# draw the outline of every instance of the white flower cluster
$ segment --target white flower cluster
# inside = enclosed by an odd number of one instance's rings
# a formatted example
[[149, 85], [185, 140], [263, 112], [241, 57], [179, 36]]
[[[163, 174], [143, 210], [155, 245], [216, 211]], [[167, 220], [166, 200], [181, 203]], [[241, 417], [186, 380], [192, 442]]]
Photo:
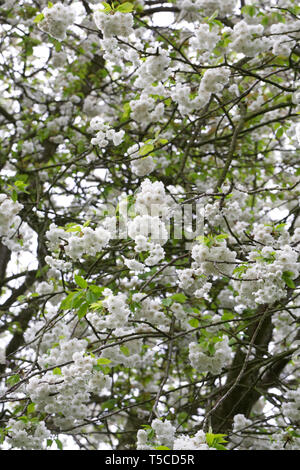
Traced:
[[[134, 239], [136, 244], [135, 248], [137, 252], [151, 250], [156, 250], [155, 246], [151, 245], [152, 241], [156, 245], [164, 245], [168, 240], [168, 232], [166, 228], [165, 223], [157, 216], [141, 215], [143, 216], [137, 215], [133, 220], [129, 221], [128, 226], [128, 234], [130, 238]], [[160, 254], [164, 254], [161, 251]], [[149, 238], [151, 241], [150, 243]]]
[[52, 65], [57, 68], [60, 67], [62, 67], [66, 65], [67, 62], [68, 64], [68, 59], [67, 54], [63, 51], [58, 52], [54, 51], [52, 56], [51, 59]]
[[[134, 340], [126, 341], [123, 346], [126, 346], [125, 353], [123, 347], [118, 345], [107, 348], [104, 352], [103, 356], [111, 361], [110, 366], [121, 365], [121, 363], [124, 367], [135, 368], [140, 366], [145, 363], [145, 359], [148, 363], [149, 357], [149, 356], [153, 355], [148, 351], [146, 354], [148, 358], [141, 357], [141, 353], [143, 344], [143, 339], [132, 339]], [[117, 338], [135, 333], [134, 328], [128, 328], [123, 326], [122, 328], [117, 328], [114, 332], [114, 334]]]
[[71, 262], [67, 262], [61, 259], [55, 258], [51, 256], [47, 256], [45, 257], [45, 261], [52, 269], [50, 274], [54, 277], [60, 277], [60, 272], [62, 271], [67, 272], [72, 270], [72, 264]]
[[7, 442], [13, 449], [28, 450], [42, 450], [46, 449], [47, 445], [47, 440], [51, 435], [44, 422], [42, 421], [37, 423], [30, 421], [26, 422], [22, 420], [18, 420], [11, 418], [8, 422], [9, 433], [9, 437]]
[[233, 431], [236, 432], [244, 429], [248, 426], [252, 424], [252, 422], [251, 420], [246, 418], [243, 414], [238, 414], [234, 416], [233, 425]]
[[99, 104], [99, 98], [93, 95], [89, 95], [85, 98], [83, 106], [83, 112], [89, 117], [94, 117], [100, 114], [101, 112], [101, 107]]
[[156, 437], [159, 443], [159, 445], [166, 446], [171, 445], [169, 444], [173, 442], [175, 433], [175, 427], [168, 421], [167, 420], [163, 422], [159, 419], [155, 419], [154, 421], [153, 419], [151, 426], [152, 428], [155, 432]]
[[48, 241], [48, 246], [50, 251], [54, 251], [58, 250], [61, 244], [65, 242], [66, 242], [70, 235], [70, 233], [65, 232], [64, 228], [58, 227], [53, 223], [51, 223], [49, 229], [46, 233], [46, 237]]
[[214, 450], [213, 448], [209, 448], [209, 447], [206, 441], [206, 437], [205, 433], [201, 430], [196, 433], [194, 437], [190, 437], [185, 435], [177, 436], [179, 437], [175, 438], [173, 446], [173, 450], [202, 450], [200, 451], [207, 450]]
[[169, 237], [167, 222], [171, 214], [172, 198], [166, 194], [164, 186], [161, 182], [157, 182], [151, 183], [148, 178], [142, 182], [140, 190], [137, 194], [134, 209], [137, 215], [128, 223], [128, 235], [135, 240], [136, 246], [135, 248], [137, 252], [150, 250], [150, 255], [146, 264], [152, 265], [164, 257], [164, 253], [159, 245], [164, 245], [167, 241]]
[[101, 251], [108, 243], [110, 238], [110, 233], [102, 227], [99, 227], [94, 230], [89, 227], [83, 227], [79, 235], [72, 235], [68, 240], [68, 244], [65, 248], [65, 251], [68, 256], [74, 260], [79, 259], [85, 254], [87, 254], [91, 256], [95, 256], [97, 252]]
[[[267, 444], [262, 450], [294, 450], [299, 451], [300, 443], [300, 438], [294, 435], [290, 436], [288, 432], [285, 432], [285, 430], [282, 430], [278, 432], [274, 434], [273, 434], [270, 440]], [[251, 450], [255, 450], [259, 447], [257, 445], [253, 445]]]
[[176, 436], [176, 427], [171, 424], [168, 420], [163, 421], [159, 419], [153, 419], [151, 426], [152, 430], [155, 432], [154, 437], [149, 441], [147, 430], [139, 430], [137, 434], [137, 450], [149, 450], [157, 447], [158, 446], [165, 446], [172, 450], [210, 450], [208, 444], [207, 446], [205, 433], [201, 430], [196, 433], [194, 437], [190, 437], [183, 435]]
[[284, 278], [285, 273], [288, 273], [288, 277], [292, 280], [298, 277], [300, 270], [300, 265], [297, 261], [298, 256], [296, 251], [292, 249], [290, 245], [284, 245], [282, 249], [276, 250], [271, 246], [265, 246], [260, 252], [254, 251], [250, 252], [248, 257], [251, 264], [247, 270], [240, 274], [241, 281], [233, 280], [233, 285], [239, 294], [236, 300], [250, 307], [255, 307], [256, 304], [262, 304], [267, 303], [272, 304], [278, 300], [286, 296], [286, 284]]
[[[273, 46], [272, 51], [274, 55], [276, 55], [288, 57], [291, 53], [292, 49], [295, 47], [297, 38], [299, 39], [300, 20], [292, 22], [288, 22], [287, 24], [283, 23], [276, 23], [270, 26], [270, 33], [274, 35], [273, 40]], [[289, 31], [291, 31], [290, 37], [288, 37]], [[293, 38], [294, 40], [290, 39]]]
[[[88, 254], [92, 256], [95, 256], [97, 252], [101, 251], [108, 243], [111, 237], [111, 235], [109, 231], [100, 226], [94, 230], [89, 227], [84, 227], [78, 226], [78, 230], [75, 232], [70, 232], [66, 231], [62, 228], [58, 227], [54, 224], [51, 224], [48, 231], [46, 233], [46, 237], [48, 241], [48, 246], [51, 251], [57, 251], [62, 245], [65, 252], [71, 259], [76, 260], [80, 259], [84, 254]], [[50, 265], [53, 265], [53, 261], [49, 259]]]
[[[231, 443], [234, 445], [240, 445], [242, 442], [242, 448], [245, 449], [249, 449], [253, 446], [254, 442], [253, 437], [248, 435], [247, 437], [247, 429], [252, 426], [252, 422], [251, 420], [246, 418], [243, 414], [238, 414], [234, 416], [233, 423], [233, 433], [231, 437]], [[244, 431], [245, 431], [246, 437], [244, 437], [243, 432]]]
[[232, 51], [245, 54], [246, 56], [253, 57], [262, 52], [266, 51], [270, 48], [272, 41], [265, 37], [255, 37], [258, 36], [262, 36], [264, 31], [264, 27], [260, 24], [256, 25], [249, 25], [245, 20], [241, 20], [233, 27], [233, 31], [231, 28], [224, 28], [222, 32], [226, 32], [230, 35], [231, 41], [228, 47], [230, 51]]
[[3, 244], [7, 246], [11, 251], [18, 251], [27, 248], [27, 239], [29, 235], [22, 225], [21, 227], [22, 222], [21, 218], [17, 214], [23, 209], [23, 205], [8, 198], [6, 194], [0, 194], [0, 238]]
[[137, 78], [135, 82], [135, 86], [144, 90], [149, 88], [154, 82], [161, 82], [165, 80], [169, 77], [172, 72], [170, 65], [171, 60], [168, 55], [168, 51], [159, 47], [159, 43], [156, 48], [155, 44], [153, 47], [147, 49], [147, 54], [153, 54], [148, 57], [142, 64], [137, 71]]
[[74, 329], [74, 323], [71, 319], [66, 316], [63, 321], [57, 323], [53, 323], [53, 327], [47, 329], [47, 325], [57, 316], [57, 308], [51, 305], [47, 304], [47, 314], [45, 314], [45, 320], [41, 320], [33, 322], [29, 326], [24, 333], [24, 339], [27, 344], [31, 343], [29, 347], [36, 351], [37, 347], [42, 354], [46, 354], [48, 350], [50, 350], [57, 342], [57, 338], [70, 338]]
[[287, 401], [283, 403], [282, 407], [282, 411], [285, 417], [289, 419], [292, 423], [294, 422], [299, 423], [300, 421], [300, 386], [295, 390], [290, 390], [286, 393], [286, 397]]
[[[220, 36], [218, 32], [218, 28], [214, 26], [211, 30], [208, 24], [200, 24], [198, 28], [195, 31], [195, 36], [190, 39], [190, 46], [197, 51], [206, 52], [211, 53], [220, 39]], [[203, 57], [203, 55], [200, 56]]]
[[114, 295], [110, 289], [106, 289], [102, 292], [105, 297], [106, 298], [102, 301], [102, 305], [107, 311], [105, 315], [100, 315], [97, 313], [88, 313], [87, 318], [95, 328], [97, 331], [101, 331], [104, 329], [108, 329], [121, 328], [127, 325], [127, 321], [130, 314], [130, 311], [127, 304], [127, 298], [125, 294], [121, 293]]
[[101, 11], [96, 11], [93, 16], [97, 28], [101, 30], [105, 39], [113, 38], [114, 36], [118, 36], [128, 38], [133, 31], [133, 17], [131, 13], [126, 13], [116, 12], [113, 14], [107, 14]]
[[163, 182], [157, 181], [152, 183], [149, 179], [145, 179], [141, 184], [139, 192], [137, 193], [134, 207], [136, 212], [139, 214], [144, 215], [161, 216], [162, 218], [166, 218], [170, 217], [170, 210], [173, 202], [171, 196], [167, 195]]
[[88, 407], [86, 403], [89, 401], [90, 393], [98, 393], [110, 385], [111, 381], [109, 377], [105, 375], [100, 371], [93, 369], [97, 363], [97, 359], [85, 354], [87, 343], [85, 340], [79, 340], [75, 338], [70, 340], [63, 339], [54, 347], [39, 359], [39, 363], [42, 368], [47, 368], [51, 367], [54, 369], [47, 372], [40, 377], [36, 376], [30, 379], [26, 387], [26, 391], [32, 400], [36, 405], [36, 411], [45, 412], [53, 416], [53, 423], [61, 428], [72, 425], [79, 420], [83, 420], [88, 414]]
[[130, 101], [130, 107], [132, 111], [131, 116], [134, 120], [143, 126], [144, 129], [149, 123], [156, 122], [160, 121], [162, 119], [164, 112], [164, 104], [160, 103], [156, 106], [155, 100], [146, 93], [142, 93], [138, 100], [134, 100]]
[[195, 297], [200, 298], [207, 297], [208, 294], [212, 286], [212, 283], [208, 282], [205, 282], [201, 288], [197, 289], [194, 293]]
[[223, 336], [222, 340], [215, 344], [215, 351], [213, 356], [208, 355], [200, 344], [194, 342], [189, 345], [189, 359], [193, 368], [197, 370], [198, 373], [210, 372], [213, 374], [219, 374], [223, 368], [229, 365], [231, 361], [232, 353], [231, 347], [229, 345], [229, 341], [228, 336]]
[[206, 279], [204, 275], [198, 269], [188, 268], [184, 268], [186, 269], [181, 269], [177, 271], [177, 274], [179, 282], [178, 283], [179, 287], [190, 293], [194, 293], [199, 290], [203, 288]]
[[102, 119], [98, 117], [94, 117], [90, 123], [90, 127], [92, 131], [97, 131], [96, 137], [92, 138], [91, 143], [92, 145], [96, 145], [100, 147], [106, 147], [111, 140], [116, 147], [122, 143], [125, 133], [124, 129], [117, 132], [108, 125], [104, 123]]
[[64, 115], [53, 119], [46, 122], [47, 129], [52, 133], [57, 133], [59, 132], [66, 131], [69, 121], [68, 116]]
[[58, 40], [64, 40], [66, 37], [66, 32], [68, 28], [75, 20], [75, 14], [70, 6], [65, 6], [59, 2], [50, 7], [44, 8], [42, 12], [44, 16], [43, 20], [39, 24], [40, 29], [49, 34]]
[[128, 259], [124, 258], [124, 264], [131, 270], [135, 272], [140, 272], [144, 271], [144, 264], [139, 262], [134, 259]]
[[201, 0], [185, 0], [177, 2], [180, 9], [181, 10], [179, 15], [178, 20], [179, 21], [183, 19], [188, 22], [193, 22], [200, 19], [199, 8], [200, 10], [201, 4]]
[[178, 21], [183, 19], [188, 22], [194, 22], [201, 19], [204, 16], [210, 15], [216, 11], [220, 11], [224, 15], [228, 14], [232, 14], [237, 3], [237, 0], [177, 0], [177, 6], [181, 9], [180, 13], [178, 17]]
[[254, 432], [251, 436], [250, 430], [253, 425], [252, 420], [247, 418], [242, 414], [238, 414], [234, 416], [233, 425], [233, 432], [230, 438], [230, 446], [238, 450], [299, 450], [300, 438], [295, 436], [289, 436], [289, 433], [283, 429], [269, 436], [258, 435]]
[[38, 148], [40, 150], [43, 148], [40, 146], [36, 146], [35, 143], [29, 140], [27, 142], [26, 140], [22, 146], [21, 152], [22, 156], [23, 156], [37, 152]]
[[[273, 340], [276, 345], [276, 351], [284, 351], [290, 345], [294, 345], [298, 332], [295, 328], [295, 321], [288, 310], [281, 310], [272, 314], [272, 323], [275, 327], [273, 331]], [[299, 309], [295, 309], [294, 316], [300, 317], [300, 313]]]
[[220, 14], [224, 15], [225, 14], [232, 14], [234, 10], [238, 3], [238, 0], [199, 0], [199, 5], [206, 15], [215, 12], [216, 10], [220, 12]]
[[[225, 231], [227, 231], [227, 227], [223, 216], [225, 216], [230, 226], [234, 228], [234, 232], [237, 233], [240, 238], [245, 238], [244, 230], [248, 229], [251, 218], [252, 217], [250, 208], [247, 205], [247, 199], [245, 195], [239, 191], [234, 190], [229, 199], [225, 199], [223, 206], [220, 208], [220, 201], [209, 202], [204, 205], [204, 210], [205, 218], [210, 221], [210, 225], [218, 226]], [[228, 233], [230, 242], [232, 235]], [[255, 234], [257, 225], [255, 224]], [[233, 243], [237, 240], [233, 239]]]
[[207, 276], [214, 275], [231, 275], [234, 269], [236, 260], [236, 253], [228, 248], [225, 239], [216, 240], [212, 247], [204, 243], [196, 244], [192, 249], [192, 257], [195, 261], [195, 267], [198, 267], [198, 273], [203, 274]]
[[158, 326], [163, 331], [167, 331], [169, 328], [169, 324], [170, 322], [168, 318], [164, 313], [162, 309], [161, 299], [157, 298], [146, 297], [144, 293], [137, 293], [132, 296], [132, 301], [140, 303], [140, 308], [135, 310], [134, 315], [134, 320], [145, 321], [154, 325]]
[[174, 101], [178, 103], [179, 111], [184, 115], [192, 113], [196, 109], [202, 109], [209, 101], [212, 93], [219, 93], [223, 91], [225, 85], [228, 83], [230, 75], [230, 70], [225, 67], [217, 67], [205, 71], [201, 80], [197, 95], [192, 98], [192, 91], [190, 87], [177, 81], [175, 86], [171, 92], [171, 96]]
[[296, 132], [296, 136], [299, 144], [300, 144], [300, 123], [298, 123], [295, 128]]
[[173, 445], [175, 433], [175, 428], [168, 420], [162, 421], [159, 419], [153, 419], [151, 426], [155, 433], [154, 441], [152, 445], [147, 443], [148, 441], [148, 436], [147, 431], [143, 430], [139, 430], [137, 434], [137, 450], [148, 450], [157, 446], [165, 446], [171, 449]]
[[53, 292], [54, 288], [53, 284], [45, 281], [41, 281], [43, 282], [38, 283], [36, 288], [36, 292], [40, 295], [46, 295]]
[[163, 259], [165, 255], [164, 249], [158, 244], [151, 243], [149, 249], [149, 255], [145, 260], [145, 264], [148, 266], [152, 266], [156, 265], [159, 261]]
[[[160, 214], [164, 217], [168, 215], [169, 209], [172, 202], [172, 198], [166, 194], [166, 191], [164, 185], [161, 181], [155, 181], [152, 183], [147, 177], [142, 183], [139, 191], [136, 197], [135, 207], [136, 211], [143, 214], [144, 207], [150, 215], [156, 215]], [[158, 212], [158, 207], [162, 208]]]
[[0, 364], [5, 364], [6, 362], [6, 352], [5, 348], [6, 347], [0, 346]]
[[224, 67], [215, 68], [206, 70], [202, 78], [199, 89], [199, 95], [204, 94], [204, 96], [210, 96], [211, 93], [217, 93], [222, 92], [224, 86], [228, 83], [230, 75], [230, 69]]
[[103, 58], [106, 62], [106, 67], [112, 71], [114, 71], [114, 67], [117, 66], [121, 67], [121, 71], [124, 67], [124, 59], [126, 59], [128, 49], [126, 45], [121, 45], [115, 37], [103, 38], [105, 39], [100, 40], [100, 46], [103, 51]]
[[208, 102], [210, 97], [210, 93], [202, 91], [195, 97], [191, 99], [192, 90], [188, 85], [178, 82], [177, 81], [175, 86], [171, 92], [171, 97], [178, 105], [179, 110], [182, 115], [185, 115], [193, 113], [195, 109], [200, 109], [204, 107]]
[[127, 153], [131, 159], [131, 168], [133, 173], [140, 177], [142, 177], [149, 174], [155, 169], [156, 165], [153, 159], [149, 154], [149, 156], [141, 157], [139, 153], [139, 148], [138, 144], [134, 144], [134, 145], [130, 147], [127, 149]]

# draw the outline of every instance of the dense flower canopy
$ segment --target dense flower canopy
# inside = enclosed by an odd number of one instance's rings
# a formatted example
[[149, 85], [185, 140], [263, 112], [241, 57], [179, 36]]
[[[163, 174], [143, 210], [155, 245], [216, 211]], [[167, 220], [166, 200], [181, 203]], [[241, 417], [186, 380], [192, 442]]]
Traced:
[[249, 449], [300, 449], [299, 320], [300, 269], [299, 256], [300, 232], [299, 186], [300, 164], [300, 81], [298, 77], [300, 58], [300, 8], [295, 0], [141, 0], [101, 2], [97, 0], [1, 0], [0, 5], [0, 147], [0, 447], [4, 449], [168, 449], [172, 450]]

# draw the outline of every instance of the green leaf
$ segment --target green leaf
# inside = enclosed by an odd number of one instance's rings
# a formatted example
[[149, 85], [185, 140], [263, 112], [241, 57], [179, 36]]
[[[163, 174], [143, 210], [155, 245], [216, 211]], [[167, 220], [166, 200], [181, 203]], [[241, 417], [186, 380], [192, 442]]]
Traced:
[[34, 412], [35, 410], [35, 405], [34, 403], [30, 403], [27, 408], [27, 413], [29, 414]]
[[56, 368], [54, 368], [52, 372], [53, 372], [53, 375], [62, 375], [61, 369], [58, 367]]
[[20, 381], [20, 377], [19, 374], [14, 374], [16, 375], [13, 375], [7, 379], [8, 384], [11, 386], [15, 385], [16, 384]]
[[222, 321], [226, 321], [231, 320], [234, 318], [235, 318], [235, 314], [233, 312], [226, 310], [223, 314], [221, 318]]
[[279, 127], [277, 131], [276, 132], [276, 136], [277, 138], [281, 138], [282, 137], [284, 133], [284, 129], [283, 127]]
[[[104, 7], [104, 11], [106, 13], [110, 13], [108, 12], [112, 11], [112, 7], [106, 2], [102, 2], [102, 4]], [[99, 11], [103, 11], [103, 10], [99, 10]]]
[[74, 279], [76, 283], [80, 288], [85, 289], [87, 288], [88, 284], [86, 280], [82, 277], [78, 275], [75, 274]]
[[161, 304], [167, 307], [171, 306], [173, 302], [173, 299], [170, 297], [163, 299], [161, 303], [163, 303]]
[[199, 320], [198, 320], [194, 318], [193, 318], [188, 321], [188, 322], [192, 328], [197, 328], [199, 325]]
[[185, 302], [187, 298], [184, 294], [180, 293], [175, 293], [177, 294], [173, 294], [171, 297], [174, 301], [179, 303], [183, 303]]
[[86, 302], [84, 302], [80, 307], [77, 312], [77, 315], [79, 319], [82, 319], [86, 314], [88, 310], [89, 304]]
[[133, 11], [133, 4], [129, 2], [125, 2], [124, 4], [120, 5], [116, 8], [116, 11], [123, 13], [129, 13]]
[[224, 240], [222, 239], [226, 239], [230, 236], [229, 235], [224, 233], [225, 234], [220, 234], [215, 237], [216, 240], [219, 241]]
[[105, 288], [106, 287], [101, 287], [91, 284], [89, 287], [90, 290], [94, 293], [98, 295], [101, 295], [103, 291]]
[[155, 446], [154, 449], [157, 450], [169, 450], [171, 449], [165, 446]]
[[128, 349], [129, 348], [123, 345], [120, 346], [120, 350], [125, 356], [129, 357], [127, 356], [130, 356], [130, 350]]
[[102, 303], [102, 301], [98, 301], [94, 303], [92, 303], [90, 304], [90, 308], [93, 310], [101, 310], [103, 308]]
[[214, 20], [218, 15], [218, 10], [215, 10], [213, 14], [208, 18], [208, 22], [210, 22]]
[[291, 277], [293, 274], [292, 272], [288, 271], [284, 271], [282, 275], [282, 279], [283, 279], [287, 286], [293, 289], [295, 289], [296, 286], [294, 282], [291, 278]]
[[99, 365], [103, 365], [111, 363], [111, 360], [106, 358], [100, 358], [97, 360], [97, 364]]
[[154, 145], [149, 143], [144, 145], [140, 148], [139, 153], [140, 156], [144, 156], [152, 151], [153, 151], [154, 147]]
[[255, 16], [256, 12], [256, 7], [253, 5], [245, 5], [241, 10], [244, 15], [247, 15], [251, 17]]
[[92, 290], [88, 289], [86, 296], [86, 301], [90, 304], [94, 303], [94, 302], [98, 301], [99, 295], [93, 292]]
[[55, 439], [56, 445], [57, 443], [57, 447], [59, 450], [63, 450], [63, 446], [62, 442], [58, 439]]
[[224, 445], [216, 443], [214, 446], [215, 449], [220, 450], [228, 450]]
[[111, 410], [115, 407], [116, 403], [116, 400], [115, 399], [111, 399], [106, 401], [101, 404], [101, 408], [104, 410], [105, 409]]
[[65, 299], [63, 299], [60, 305], [60, 309], [63, 310], [68, 310], [72, 308], [73, 300], [74, 297], [77, 292], [75, 291], [70, 293], [69, 293]]
[[124, 113], [123, 111], [122, 118], [125, 119], [123, 120], [128, 119], [128, 118], [131, 112], [131, 108], [129, 102], [126, 102], [123, 107]]
[[11, 197], [12, 197], [13, 202], [16, 202], [18, 198], [18, 197], [17, 193], [15, 189], [13, 189]]
[[81, 226], [74, 224], [73, 226], [66, 229], [66, 232], [81, 232]]
[[221, 445], [227, 442], [224, 438], [225, 437], [228, 435], [224, 434], [214, 434], [210, 432], [209, 432], [207, 433], [206, 434], [206, 441], [209, 447], [211, 447], [215, 448], [219, 450], [227, 450], [225, 446]]
[[26, 191], [25, 190], [28, 185], [29, 184], [27, 184], [22, 181], [18, 180], [16, 181], [15, 181], [14, 185], [16, 186], [19, 191], [29, 193]]
[[34, 23], [40, 23], [44, 18], [44, 14], [42, 13], [38, 14], [34, 19]]

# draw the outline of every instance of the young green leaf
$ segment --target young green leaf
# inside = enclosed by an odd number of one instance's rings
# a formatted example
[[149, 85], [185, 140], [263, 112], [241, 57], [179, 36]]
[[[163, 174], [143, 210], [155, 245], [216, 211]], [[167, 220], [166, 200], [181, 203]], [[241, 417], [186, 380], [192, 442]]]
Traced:
[[144, 156], [153, 151], [154, 147], [154, 145], [149, 143], [144, 145], [140, 148], [139, 153], [140, 156]]
[[120, 5], [116, 8], [116, 11], [123, 13], [130, 13], [132, 12], [134, 7], [132, 3], [128, 2], [126, 2]]
[[80, 288], [85, 289], [87, 288], [88, 284], [86, 280], [82, 277], [78, 275], [75, 274], [74, 279], [76, 283]]

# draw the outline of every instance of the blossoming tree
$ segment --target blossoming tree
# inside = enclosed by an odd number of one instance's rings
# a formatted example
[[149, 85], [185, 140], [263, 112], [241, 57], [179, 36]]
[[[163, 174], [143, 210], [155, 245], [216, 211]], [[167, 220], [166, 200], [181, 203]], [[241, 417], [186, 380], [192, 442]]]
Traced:
[[300, 9], [295, 0], [136, 0], [126, 1], [70, 0], [49, 2], [45, 0], [0, 1], [1, 42], [0, 47], [0, 148], [0, 440], [2, 449], [50, 449], [76, 447], [83, 449], [300, 449], [299, 331], [299, 244], [300, 240], [299, 177], [300, 124], [296, 123], [300, 109], [299, 66]]

